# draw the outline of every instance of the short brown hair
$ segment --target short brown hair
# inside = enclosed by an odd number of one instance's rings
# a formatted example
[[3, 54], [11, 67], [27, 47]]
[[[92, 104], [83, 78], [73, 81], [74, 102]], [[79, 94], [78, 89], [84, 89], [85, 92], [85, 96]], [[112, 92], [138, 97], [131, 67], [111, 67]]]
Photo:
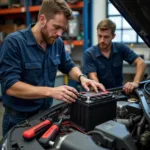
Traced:
[[73, 19], [72, 11], [68, 5], [64, 0], [43, 0], [41, 6], [41, 7], [39, 11], [38, 17], [42, 14], [44, 14], [45, 15], [47, 19], [49, 19], [53, 18], [55, 14], [63, 12], [66, 18], [69, 20]]
[[99, 22], [99, 24], [97, 26], [97, 31], [98, 29], [102, 30], [106, 30], [110, 29], [111, 30], [113, 35], [114, 35], [116, 28], [116, 24], [111, 20], [107, 18]]

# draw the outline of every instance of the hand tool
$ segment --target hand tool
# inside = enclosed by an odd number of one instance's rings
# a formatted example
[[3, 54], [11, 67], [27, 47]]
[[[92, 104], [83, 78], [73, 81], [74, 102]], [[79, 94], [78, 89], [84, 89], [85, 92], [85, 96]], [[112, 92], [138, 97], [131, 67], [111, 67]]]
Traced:
[[37, 133], [43, 129], [47, 129], [48, 125], [49, 127], [51, 123], [51, 120], [50, 120], [46, 119], [48, 120], [43, 121], [40, 123], [27, 130], [24, 131], [22, 135], [25, 139], [29, 140], [33, 138], [37, 135]]
[[60, 128], [62, 122], [62, 118], [59, 122], [53, 123], [51, 127], [43, 134], [39, 140], [40, 143], [45, 147], [49, 146], [49, 142], [53, 140], [54, 140], [54, 139], [56, 136]]

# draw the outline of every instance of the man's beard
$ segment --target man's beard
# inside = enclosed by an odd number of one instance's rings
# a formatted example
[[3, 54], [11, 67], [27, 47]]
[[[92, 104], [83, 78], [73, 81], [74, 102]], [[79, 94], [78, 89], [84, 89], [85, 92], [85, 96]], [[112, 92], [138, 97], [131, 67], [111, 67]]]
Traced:
[[47, 44], [53, 44], [56, 40], [58, 38], [54, 37], [48, 37], [46, 33], [42, 32], [41, 33], [44, 40]]
[[48, 44], [53, 44], [56, 40], [58, 37], [54, 36], [56, 37], [52, 36], [54, 37], [48, 37], [48, 33], [47, 35], [48, 32], [45, 30], [47, 27], [46, 25], [43, 29], [42, 31], [41, 29], [41, 34], [44, 41]]
[[102, 44], [99, 43], [100, 50], [101, 49], [105, 49], [109, 48], [112, 43], [111, 41], [109, 44], [100, 43]]
[[51, 37], [49, 38], [48, 38], [46, 42], [47, 44], [51, 44], [55, 43], [55, 42], [57, 38]]

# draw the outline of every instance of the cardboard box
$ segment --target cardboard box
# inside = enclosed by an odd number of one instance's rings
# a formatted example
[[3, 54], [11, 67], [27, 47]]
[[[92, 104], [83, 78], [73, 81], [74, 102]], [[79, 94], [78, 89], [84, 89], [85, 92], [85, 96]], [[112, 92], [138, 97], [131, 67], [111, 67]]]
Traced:
[[15, 23], [14, 25], [14, 31], [22, 30], [26, 28], [26, 25], [24, 24], [17, 26]]
[[0, 0], [0, 5], [9, 4], [9, 0]]
[[15, 24], [9, 24], [5, 25], [1, 25], [0, 28], [0, 32], [6, 32], [4, 33], [9, 34], [16, 31], [21, 30], [26, 28], [26, 26], [27, 25], [23, 24], [19, 26], [18, 26]]

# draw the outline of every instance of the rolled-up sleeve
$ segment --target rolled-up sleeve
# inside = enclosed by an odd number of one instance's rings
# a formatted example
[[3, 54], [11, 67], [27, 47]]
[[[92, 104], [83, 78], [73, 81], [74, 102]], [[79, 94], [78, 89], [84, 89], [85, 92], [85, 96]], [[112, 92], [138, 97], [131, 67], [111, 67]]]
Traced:
[[15, 40], [7, 38], [1, 45], [0, 48], [0, 79], [2, 88], [2, 92], [5, 93], [6, 90], [10, 88], [13, 84], [20, 80], [21, 66], [20, 60], [20, 56], [17, 47], [15, 45]]
[[130, 64], [131, 64], [136, 60], [134, 59], [138, 58], [138, 55], [132, 50], [127, 46], [122, 44], [120, 48], [122, 50], [124, 58], [122, 58]]

